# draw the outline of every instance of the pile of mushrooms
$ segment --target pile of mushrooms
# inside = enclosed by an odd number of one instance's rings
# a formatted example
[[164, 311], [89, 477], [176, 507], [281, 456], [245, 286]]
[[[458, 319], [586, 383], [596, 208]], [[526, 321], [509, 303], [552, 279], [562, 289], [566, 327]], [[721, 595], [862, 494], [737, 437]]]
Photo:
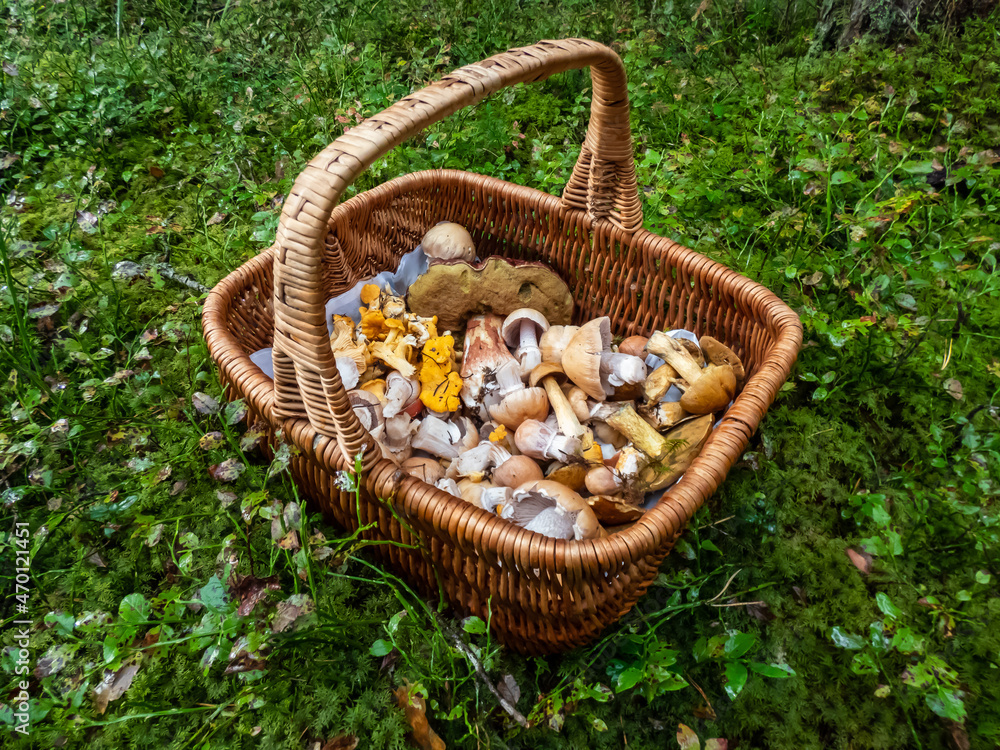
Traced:
[[[331, 343], [352, 407], [383, 452], [401, 471], [526, 529], [555, 538], [585, 540], [641, 518], [647, 498], [677, 481], [701, 450], [720, 413], [730, 406], [746, 376], [738, 355], [710, 335], [693, 340], [656, 331], [651, 337], [631, 336], [614, 346], [608, 316], [577, 325], [551, 325], [542, 312], [529, 308], [516, 309], [503, 316], [490, 312], [468, 316], [463, 330], [438, 332], [438, 317], [418, 316], [408, 310], [407, 300], [371, 284], [362, 289], [360, 323], [335, 315]], [[427, 232], [422, 244], [434, 264], [476, 257], [471, 235], [458, 225], [441, 223]]]

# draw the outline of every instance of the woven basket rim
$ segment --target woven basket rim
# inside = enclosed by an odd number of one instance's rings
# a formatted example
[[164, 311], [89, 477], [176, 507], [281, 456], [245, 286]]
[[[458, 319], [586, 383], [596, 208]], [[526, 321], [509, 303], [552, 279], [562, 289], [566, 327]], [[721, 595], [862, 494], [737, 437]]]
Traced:
[[[662, 546], [669, 514], [678, 517], [669, 525], [683, 530], [686, 520], [678, 526], [675, 521], [689, 516], [682, 507], [692, 502], [699, 504], [713, 494], [761, 419], [735, 416], [744, 400], [765, 397], [762, 414], [773, 399], [767, 375], [781, 374], [777, 382], [785, 382], [801, 341], [802, 325], [797, 315], [770, 290], [727, 267], [668, 239], [672, 249], [699, 257], [698, 274], [712, 274], [714, 283], [740, 280], [743, 294], [753, 295], [761, 310], [756, 322], [767, 326], [775, 337], [766, 356], [718, 424], [708, 442], [683, 475], [640, 520], [627, 528], [593, 540], [557, 540], [520, 528], [413, 477], [401, 476], [397, 466], [382, 458], [370, 474], [379, 476], [379, 484], [397, 488], [395, 503], [390, 496], [378, 499], [425, 521], [466, 548], [471, 546], [491, 563], [498, 558], [522, 568], [548, 567], [545, 557], [557, 573], [579, 568], [568, 565], [568, 558], [582, 557], [583, 567], [614, 568], [623, 560], [636, 560]], [[277, 425], [273, 416], [273, 381], [249, 361], [250, 352], [244, 351], [228, 328], [223, 314], [224, 300], [248, 288], [246, 269], [269, 272], [275, 246], [271, 246], [223, 278], [209, 293], [203, 316], [205, 333], [213, 359], [227, 369], [237, 362], [250, 366], [238, 388], [240, 395], [250, 400], [275, 428], [284, 427], [302, 450], [313, 454], [333, 471], [347, 469], [333, 439], [322, 436], [307, 420], [291, 419]], [[535, 193], [541, 209], [570, 212], [553, 194], [464, 170], [424, 170], [399, 176], [351, 197], [335, 208], [330, 218], [330, 227], [345, 218], [362, 203], [386, 193], [405, 193], [427, 182], [478, 183], [487, 192], [507, 185]], [[459, 532], [480, 513], [482, 533], [472, 540]], [[729, 458], [724, 472], [709, 466], [708, 453], [713, 449]], [[423, 498], [412, 506], [405, 501], [415, 485], [432, 491], [420, 493]], [[775, 361], [780, 349], [790, 349], [793, 357], [786, 368]], [[632, 235], [633, 244], [647, 237], [663, 238], [642, 228]], [[433, 519], [447, 511], [449, 526], [443, 529]], [[587, 225], [591, 223], [584, 211], [575, 211]]]

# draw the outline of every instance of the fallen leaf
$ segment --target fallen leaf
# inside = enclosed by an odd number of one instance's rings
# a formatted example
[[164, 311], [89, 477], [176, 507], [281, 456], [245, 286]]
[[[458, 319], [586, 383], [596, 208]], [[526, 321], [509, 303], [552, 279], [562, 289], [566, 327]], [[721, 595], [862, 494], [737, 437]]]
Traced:
[[154, 340], [158, 337], [158, 331], [154, 327], [143, 332], [140, 336], [140, 340], [144, 343], [149, 343]]
[[946, 392], [956, 400], [962, 400], [963, 396], [963, 390], [961, 382], [954, 378], [952, 378], [945, 381], [943, 385]]
[[259, 578], [249, 575], [241, 575], [234, 572], [230, 577], [228, 583], [232, 594], [240, 603], [237, 610], [237, 614], [242, 617], [249, 615], [255, 607], [266, 595], [268, 590], [280, 591], [280, 586], [277, 575], [266, 578]]
[[0, 170], [4, 170], [8, 168], [21, 158], [20, 155], [7, 152], [0, 158]]
[[5, 61], [2, 65], [3, 72], [12, 77], [19, 77], [19, 70], [17, 66], [13, 64]]
[[677, 730], [676, 737], [680, 750], [700, 750], [700, 741], [696, 734], [691, 728], [684, 724], [680, 723]]
[[299, 540], [298, 533], [293, 530], [280, 539], [278, 543], [279, 548], [291, 551], [296, 553], [301, 547]]
[[149, 174], [157, 179], [164, 177], [165, 173], [163, 169], [155, 165], [149, 166]]
[[166, 465], [157, 472], [153, 484], [158, 484], [168, 479], [172, 472], [172, 468], [170, 465]]
[[358, 737], [351, 735], [338, 735], [324, 744], [321, 750], [354, 750], [358, 745], [359, 741]]
[[220, 223], [226, 218], [227, 214], [218, 212], [215, 212], [212, 216], [207, 222], [207, 226], [212, 226]]
[[970, 741], [966, 731], [963, 725], [954, 721], [948, 721], [948, 727], [951, 735], [952, 745], [955, 750], [969, 750], [970, 746]]
[[505, 674], [502, 679], [497, 685], [498, 692], [512, 705], [516, 705], [521, 695], [520, 689], [516, 681], [513, 676], [509, 674]]
[[212, 479], [222, 482], [233, 482], [240, 476], [245, 469], [245, 465], [236, 458], [230, 458], [218, 464], [212, 465], [209, 469], [209, 474]]
[[172, 486], [169, 494], [173, 497], [178, 495], [185, 489], [187, 485], [187, 481], [183, 480], [177, 480]]
[[199, 446], [201, 449], [206, 451], [216, 449], [224, 445], [225, 441], [224, 435], [219, 431], [211, 431], [202, 436], [199, 441]]
[[272, 632], [277, 633], [287, 630], [297, 619], [312, 612], [314, 608], [313, 602], [309, 596], [304, 594], [291, 595], [287, 600], [277, 603], [277, 613], [272, 623]]
[[872, 556], [864, 552], [859, 552], [851, 548], [845, 550], [851, 562], [862, 574], [869, 575], [871, 571], [872, 561]]
[[728, 750], [728, 742], [726, 739], [718, 738], [706, 739], [705, 750]]
[[817, 271], [812, 274], [808, 276], [802, 278], [802, 284], [809, 286], [814, 286], [820, 283], [824, 277], [824, 273], [821, 271]]
[[394, 693], [398, 706], [403, 709], [407, 720], [412, 729], [411, 738], [416, 747], [422, 750], [446, 750], [446, 745], [430, 726], [426, 717], [426, 704], [422, 696], [413, 691], [410, 683], [404, 681], [404, 685], [397, 689]]
[[197, 412], [204, 415], [217, 413], [220, 409], [220, 404], [216, 399], [202, 392], [195, 392], [192, 397], [192, 402]]
[[760, 622], [764, 623], [769, 622], [775, 619], [775, 616], [768, 605], [765, 603], [751, 603], [746, 606], [746, 612]]
[[134, 370], [127, 369], [125, 370], [119, 370], [102, 382], [106, 385], [116, 385], [128, 379], [134, 374]]
[[251, 650], [249, 646], [249, 641], [245, 635], [237, 640], [230, 653], [229, 657], [231, 661], [224, 671], [224, 674], [231, 674], [259, 670], [265, 666], [265, 661], [260, 654]]
[[255, 424], [241, 437], [240, 446], [244, 452], [248, 452], [263, 445], [266, 435], [266, 429], [263, 425], [259, 426]]
[[232, 492], [220, 490], [216, 490], [216, 496], [219, 501], [222, 508], [226, 508], [233, 504], [238, 498], [236, 494]]
[[83, 232], [87, 234], [95, 234], [98, 229], [98, 217], [93, 213], [85, 211], [76, 211], [76, 222]]
[[143, 270], [141, 266], [134, 261], [119, 261], [114, 267], [112, 271], [112, 277], [118, 279], [132, 279], [143, 275]]
[[121, 697], [127, 691], [139, 669], [139, 662], [124, 665], [116, 672], [106, 671], [104, 679], [94, 690], [94, 700], [95, 708], [98, 714], [103, 714], [106, 710], [109, 703]]
[[696, 11], [692, 17], [691, 21], [693, 22], [697, 20], [699, 16], [703, 14], [708, 8], [710, 4], [710, 0], [702, 0]]

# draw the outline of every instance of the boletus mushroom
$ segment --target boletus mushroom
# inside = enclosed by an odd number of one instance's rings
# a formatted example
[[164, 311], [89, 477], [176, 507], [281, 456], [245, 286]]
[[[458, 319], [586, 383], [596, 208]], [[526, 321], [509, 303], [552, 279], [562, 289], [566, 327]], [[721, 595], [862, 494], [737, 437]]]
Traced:
[[442, 222], [433, 227], [426, 232], [421, 243], [422, 249], [431, 264], [444, 261], [462, 261], [471, 263], [475, 261], [476, 253], [474, 241], [468, 231], [461, 225], [451, 222]]
[[634, 500], [649, 492], [665, 488], [674, 482], [688, 467], [700, 451], [703, 444], [711, 433], [714, 419], [711, 415], [705, 415], [684, 423], [663, 435], [659, 433], [636, 413], [629, 403], [608, 419], [609, 423], [629, 439], [630, 443], [621, 450], [615, 468], [626, 483], [627, 497]]
[[664, 359], [684, 381], [674, 381], [684, 392], [679, 402], [685, 410], [693, 414], [708, 414], [725, 408], [735, 395], [736, 385], [736, 378], [732, 367], [727, 364], [713, 364], [703, 368], [682, 341], [671, 337], [662, 332], [656, 332], [650, 338], [645, 350]]
[[508, 503], [502, 506], [500, 515], [521, 527], [552, 538], [581, 540], [597, 537], [602, 531], [595, 513], [580, 495], [562, 484], [547, 480], [537, 480], [520, 485], [514, 490]]

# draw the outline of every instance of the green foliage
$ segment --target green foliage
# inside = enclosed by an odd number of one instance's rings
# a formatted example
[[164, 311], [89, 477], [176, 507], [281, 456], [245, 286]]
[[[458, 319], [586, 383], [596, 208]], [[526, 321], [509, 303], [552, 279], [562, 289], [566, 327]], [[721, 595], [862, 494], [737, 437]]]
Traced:
[[[0, 661], [6, 680], [0, 732], [13, 725], [18, 680], [29, 679], [31, 737], [12, 736], [24, 747], [304, 748], [350, 733], [372, 748], [405, 748], [408, 726], [390, 691], [407, 681], [427, 699], [429, 721], [450, 746], [642, 748], [672, 746], [678, 723], [746, 747], [809, 748], [990, 747], [1000, 741], [997, 619], [1000, 348], [998, 299], [1000, 80], [996, 15], [886, 50], [868, 43], [808, 59], [812, 18], [798, 5], [754, 2], [605, 4], [587, 0], [358, 4], [347, 2], [41, 4], [8, 2], [0, 181], [7, 201], [0, 215], [0, 389], [0, 570], [6, 585]], [[687, 531], [638, 606], [589, 648], [546, 659], [520, 657], [498, 646], [482, 619], [456, 620], [379, 564], [369, 542], [324, 523], [298, 495], [286, 471], [295, 449], [259, 450], [260, 434], [242, 404], [226, 405], [199, 328], [200, 292], [177, 282], [176, 273], [208, 286], [272, 242], [283, 197], [308, 159], [343, 131], [440, 75], [506, 48], [568, 35], [614, 43], [628, 70], [637, 167], [647, 228], [686, 244], [772, 289], [802, 316], [806, 340], [795, 370], [729, 478]], [[589, 77], [581, 70], [510, 90], [435, 125], [370, 167], [351, 193], [421, 168], [465, 169], [559, 193], [579, 152], [589, 115]], [[516, 685], [530, 730], [514, 723], [476, 677], [475, 659], [495, 684]], [[20, 675], [14, 625], [20, 603], [31, 621], [29, 676]], [[30, 553], [31, 580], [21, 593], [16, 576], [24, 552]]]

